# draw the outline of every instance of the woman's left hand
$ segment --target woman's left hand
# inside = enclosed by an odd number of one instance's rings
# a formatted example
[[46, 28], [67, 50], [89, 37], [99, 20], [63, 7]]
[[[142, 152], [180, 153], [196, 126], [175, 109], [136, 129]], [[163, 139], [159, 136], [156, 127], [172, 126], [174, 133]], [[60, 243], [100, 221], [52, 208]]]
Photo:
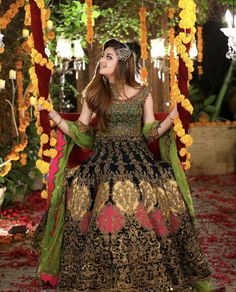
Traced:
[[174, 118], [178, 116], [178, 112], [177, 103], [176, 101], [174, 108], [170, 113], [169, 116], [170, 114], [170, 119], [173, 120], [174, 120]]

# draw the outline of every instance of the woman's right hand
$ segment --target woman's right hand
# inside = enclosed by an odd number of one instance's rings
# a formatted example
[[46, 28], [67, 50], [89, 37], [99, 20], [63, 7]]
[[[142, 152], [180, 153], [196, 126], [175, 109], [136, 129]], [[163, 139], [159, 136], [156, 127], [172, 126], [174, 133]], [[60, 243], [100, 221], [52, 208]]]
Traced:
[[[43, 109], [43, 108], [41, 104], [39, 103], [37, 103], [38, 111], [44, 110]], [[51, 104], [52, 104], [52, 100], [50, 96], [50, 94], [47, 99], [47, 101]]]

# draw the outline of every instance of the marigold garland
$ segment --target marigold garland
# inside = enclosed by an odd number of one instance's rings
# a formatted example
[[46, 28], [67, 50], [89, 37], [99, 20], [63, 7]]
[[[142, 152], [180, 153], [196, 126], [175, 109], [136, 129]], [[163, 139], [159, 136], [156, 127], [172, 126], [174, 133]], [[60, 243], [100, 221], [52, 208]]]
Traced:
[[49, 70], [53, 71], [54, 65], [52, 62], [47, 60], [47, 59], [43, 57], [41, 53], [39, 53], [36, 49], [32, 48], [31, 51], [32, 62], [33, 64], [35, 63], [40, 65], [41, 66], [46, 66]]
[[[176, 79], [176, 75], [178, 68], [178, 63], [177, 58], [175, 58], [174, 50], [175, 46], [175, 30], [173, 26], [172, 25], [169, 29], [169, 34], [170, 52], [170, 75], [170, 88], [172, 88], [174, 84]], [[173, 108], [175, 101], [175, 95], [174, 97], [173, 92], [171, 89], [170, 94], [171, 103], [170, 110], [173, 110]], [[175, 10], [172, 6], [168, 11], [168, 16], [170, 20], [173, 19], [175, 11]]]
[[148, 57], [147, 48], [147, 34], [146, 15], [146, 8], [144, 7], [140, 7], [139, 13], [140, 21], [140, 35], [141, 53], [141, 57], [143, 60], [143, 65], [141, 69], [140, 70], [140, 75], [141, 79], [144, 84], [148, 84], [147, 83], [148, 72], [145, 66], [145, 61]]
[[175, 80], [175, 78], [177, 70], [175, 57], [174, 53], [174, 49], [175, 43], [174, 45], [175, 36], [175, 32], [174, 27], [170, 27], [169, 31], [169, 35], [170, 51], [170, 86], [172, 86], [174, 84]]
[[4, 177], [5, 176], [9, 173], [12, 167], [12, 163], [10, 161], [16, 161], [20, 159], [20, 163], [23, 165], [27, 165], [27, 155], [25, 154], [19, 153], [23, 151], [24, 151], [28, 143], [27, 137], [26, 137], [25, 133], [27, 128], [29, 124], [30, 116], [28, 109], [30, 105], [29, 99], [29, 95], [27, 93], [26, 95], [26, 99], [24, 102], [23, 93], [23, 84], [22, 65], [22, 61], [17, 61], [16, 66], [17, 70], [16, 79], [17, 90], [18, 104], [19, 120], [19, 124], [18, 128], [22, 142], [20, 144], [13, 147], [12, 148], [10, 152], [4, 159], [4, 161], [6, 161], [11, 160], [6, 164], [5, 164], [3, 168], [0, 170], [0, 176]]
[[94, 31], [93, 33], [92, 18], [92, 0], [85, 0], [86, 6], [87, 25], [86, 41], [90, 44], [93, 42], [93, 35]]
[[0, 16], [0, 27], [1, 29], [5, 29], [18, 12], [20, 7], [22, 7], [24, 4], [24, 0], [19, 0], [15, 2], [17, 3], [12, 3], [9, 8], [1, 18]]
[[202, 26], [198, 26], [197, 29], [197, 41], [198, 57], [198, 73], [199, 75], [203, 75], [203, 68], [202, 64], [203, 56], [203, 38], [202, 31], [203, 33], [203, 28]]
[[174, 7], [170, 7], [168, 10], [168, 17], [169, 19], [173, 19], [174, 18], [175, 8]]
[[25, 15], [24, 24], [26, 26], [31, 26], [31, 20], [30, 5], [28, 4], [27, 3], [24, 7], [25, 11]]
[[[192, 73], [194, 70], [193, 63], [189, 56], [187, 51], [186, 44], [191, 43], [194, 39], [194, 37], [196, 30], [194, 26], [196, 19], [196, 6], [193, 0], [179, 0], [178, 5], [181, 9], [179, 16], [180, 19], [179, 26], [185, 32], [181, 31], [176, 37], [175, 42], [177, 52], [180, 57], [184, 62], [188, 70], [188, 81], [192, 80]], [[192, 139], [190, 135], [186, 134], [181, 121], [178, 117], [174, 121], [174, 130], [182, 143], [185, 145], [185, 148], [181, 148], [178, 154], [182, 157], [186, 157], [186, 159], [183, 163], [184, 170], [190, 169], [190, 153], [185, 149], [189, 147], [192, 143]], [[191, 115], [193, 111], [193, 107], [188, 99], [181, 93], [176, 81], [172, 83], [171, 90], [171, 96], [173, 101], [174, 99], [177, 103], [181, 103], [181, 106], [187, 110]]]
[[[31, 58], [33, 66], [29, 69], [29, 73], [32, 84], [32, 91], [33, 97], [31, 97], [31, 102], [34, 106], [34, 114], [36, 118], [35, 124], [37, 128], [37, 133], [40, 137], [40, 146], [38, 154], [39, 158], [36, 162], [36, 166], [44, 176], [49, 172], [50, 163], [43, 160], [43, 156], [46, 156], [52, 158], [56, 157], [57, 151], [53, 148], [56, 144], [56, 133], [52, 128], [49, 135], [43, 132], [43, 129], [40, 122], [40, 114], [38, 110], [38, 105], [40, 104], [44, 110], [51, 111], [53, 107], [51, 103], [44, 97], [39, 97], [38, 78], [35, 69], [35, 64], [46, 67], [50, 70], [53, 71], [54, 64], [46, 58], [44, 58], [42, 54], [35, 49], [34, 44], [33, 38], [32, 33], [28, 38], [27, 43], [31, 50]], [[51, 31], [47, 31], [47, 22], [50, 16], [50, 9], [45, 9], [44, 0], [34, 0], [40, 10], [44, 42], [46, 45], [49, 40], [55, 38], [55, 33]], [[52, 148], [43, 151], [43, 145], [49, 142], [49, 143]], [[44, 189], [41, 193], [41, 198], [47, 198], [47, 191]], [[46, 180], [44, 178], [42, 183], [46, 184]], [[53, 127], [52, 123], [49, 124]]]

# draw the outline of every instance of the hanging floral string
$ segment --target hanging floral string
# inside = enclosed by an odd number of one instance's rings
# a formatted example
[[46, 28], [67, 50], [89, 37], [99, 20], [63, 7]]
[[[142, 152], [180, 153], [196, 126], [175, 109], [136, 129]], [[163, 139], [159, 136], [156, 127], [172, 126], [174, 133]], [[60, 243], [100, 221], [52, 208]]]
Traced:
[[[6, 11], [2, 17], [0, 17], [0, 29], [6, 29], [8, 25], [17, 14], [19, 10], [19, 8], [23, 6], [24, 4], [24, 0], [19, 0], [15, 3], [11, 4], [9, 9]], [[4, 47], [0, 48], [0, 54], [4, 52]]]
[[[179, 151], [179, 154], [183, 159], [182, 163], [185, 170], [190, 169], [190, 154], [186, 149], [191, 146], [192, 142], [192, 137], [186, 133], [186, 127], [184, 127], [183, 122], [180, 117], [182, 117], [183, 115], [181, 108], [181, 107], [191, 115], [193, 111], [193, 108], [187, 96], [189, 82], [192, 78], [193, 67], [193, 63], [189, 56], [188, 52], [190, 45], [194, 39], [194, 37], [196, 30], [194, 26], [196, 19], [196, 6], [193, 0], [179, 0], [178, 5], [181, 10], [179, 16], [180, 20], [179, 24], [180, 30], [179, 34], [175, 38], [176, 49], [180, 59], [179, 69], [181, 65], [182, 70], [187, 70], [187, 80], [180, 80], [172, 84], [171, 93], [174, 99], [177, 103], [181, 105], [178, 109], [182, 114], [174, 120], [174, 129], [181, 144], [181, 147]], [[189, 116], [185, 114], [185, 116]], [[182, 79], [182, 73], [181, 76]]]
[[[174, 50], [175, 46], [175, 30], [173, 26], [170, 26], [169, 30], [169, 34], [170, 52], [170, 88], [172, 89], [176, 79], [176, 75], [178, 67], [178, 63], [177, 58], [175, 58]], [[174, 18], [175, 9], [172, 6], [168, 11], [168, 17], [170, 21]], [[170, 110], [172, 110], [175, 102], [174, 97], [176, 97], [172, 94], [173, 92], [174, 91], [170, 90], [170, 95], [171, 103]]]
[[[26, 99], [24, 102], [23, 95], [23, 84], [22, 65], [22, 61], [18, 61], [16, 66], [17, 68], [16, 80], [18, 97], [18, 103], [19, 121], [19, 125], [18, 130], [20, 134], [20, 137], [21, 143], [13, 147], [12, 148], [10, 152], [4, 159], [5, 162], [7, 162], [1, 170], [0, 172], [0, 176], [4, 177], [5, 176], [9, 173], [12, 167], [12, 165], [11, 161], [16, 161], [20, 159], [21, 164], [24, 165], [26, 164], [25, 159], [26, 161], [26, 155], [21, 156], [23, 155], [20, 152], [24, 151], [28, 143], [28, 140], [26, 134], [26, 130], [29, 124], [30, 116], [29, 112], [28, 111], [30, 105], [29, 100], [29, 96], [28, 92], [26, 95]], [[24, 157], [24, 160], [22, 160], [22, 157]]]
[[198, 26], [197, 29], [197, 40], [198, 56], [198, 75], [203, 75], [203, 68], [202, 64], [203, 56], [203, 36], [202, 34], [203, 28], [202, 26]]
[[[56, 144], [56, 133], [53, 128], [55, 124], [48, 120], [48, 113], [53, 109], [48, 92], [48, 87], [50, 79], [50, 76], [53, 70], [54, 64], [50, 61], [48, 59], [44, 52], [44, 48], [47, 44], [50, 35], [49, 33], [51, 29], [47, 29], [47, 25], [50, 15], [50, 10], [45, 8], [44, 1], [42, 0], [30, 0], [31, 14], [33, 10], [36, 14], [31, 16], [32, 33], [28, 39], [28, 44], [31, 49], [31, 58], [33, 66], [29, 70], [29, 72], [32, 84], [32, 91], [33, 95], [31, 98], [31, 104], [33, 104], [35, 108], [34, 114], [36, 118], [37, 133], [40, 137], [40, 148], [38, 154], [39, 158], [36, 162], [36, 166], [44, 176], [48, 173], [51, 159], [55, 157], [57, 153], [56, 149], [54, 148]], [[42, 198], [47, 198], [47, 190], [45, 188], [41, 193]], [[39, 103], [43, 110], [39, 112], [38, 107]], [[41, 23], [35, 19], [40, 17]], [[44, 178], [42, 183], [46, 184], [46, 180]]]
[[[13, 147], [9, 153], [4, 159], [4, 165], [0, 171], [0, 176], [4, 177], [9, 173], [12, 167], [12, 161], [16, 161], [20, 159], [20, 163], [25, 166], [27, 162], [27, 153], [21, 153], [27, 147], [28, 141], [26, 133], [26, 130], [30, 122], [30, 115], [28, 110], [30, 105], [29, 100], [29, 91], [27, 91], [25, 95], [25, 100], [23, 94], [24, 89], [23, 86], [23, 78], [22, 69], [23, 65], [20, 59], [16, 64], [17, 73], [16, 74], [17, 96], [19, 123], [18, 130], [20, 134], [20, 144]], [[21, 49], [18, 49], [19, 56], [20, 58]]]
[[0, 28], [2, 29], [6, 29], [6, 28], [13, 18], [15, 17], [19, 10], [19, 8], [23, 6], [24, 4], [24, 0], [19, 0], [9, 6], [11, 7], [6, 11], [2, 17], [0, 17]]
[[94, 31], [93, 33], [92, 18], [92, 0], [85, 0], [86, 6], [87, 25], [86, 41], [90, 44], [93, 42], [93, 35]]
[[140, 75], [141, 79], [144, 84], [147, 84], [147, 80], [148, 74], [147, 69], [145, 65], [145, 61], [146, 61], [148, 57], [147, 48], [147, 34], [146, 15], [146, 8], [142, 6], [139, 11], [140, 23], [140, 35], [141, 53], [141, 57], [143, 60], [143, 65], [140, 70]]

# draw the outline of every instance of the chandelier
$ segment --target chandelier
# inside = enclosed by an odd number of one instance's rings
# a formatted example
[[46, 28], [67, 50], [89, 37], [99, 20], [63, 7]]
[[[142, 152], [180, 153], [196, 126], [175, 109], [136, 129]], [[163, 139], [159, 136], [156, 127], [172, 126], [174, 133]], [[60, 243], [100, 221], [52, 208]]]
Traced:
[[235, 25], [236, 21], [236, 15], [232, 15], [230, 11], [228, 10], [227, 10], [225, 15], [225, 19], [228, 27], [226, 28], [221, 28], [221, 30], [228, 38], [228, 51], [226, 54], [226, 58], [231, 59], [234, 61], [236, 60], [236, 29]]
[[[70, 73], [71, 71], [75, 71], [76, 75], [76, 79], [78, 79], [78, 73], [81, 69], [85, 70], [84, 53], [80, 40], [76, 40], [72, 41], [68, 39], [60, 38], [59, 38], [57, 42], [57, 48], [56, 48], [58, 60], [59, 60], [61, 68], [66, 74], [69, 69]], [[73, 62], [73, 68], [69, 68], [69, 64], [72, 60]]]
[[[158, 77], [163, 82], [165, 82], [165, 77], [167, 72], [168, 74], [169, 70], [169, 65], [168, 58], [170, 54], [170, 44], [169, 47], [165, 47], [165, 39], [163, 38], [158, 38], [156, 39], [152, 39], [151, 42], [151, 52], [150, 50], [151, 57], [151, 61], [153, 64], [154, 68], [156, 68]], [[191, 47], [189, 52], [190, 58], [194, 60], [197, 56], [198, 52], [195, 40]], [[176, 46], [174, 46], [174, 55], [175, 59], [177, 57]]]
[[74, 107], [70, 102], [70, 101], [66, 99], [65, 93], [65, 89], [66, 75], [71, 75], [75, 71], [75, 77], [77, 81], [79, 77], [79, 70], [85, 70], [84, 52], [81, 44], [80, 40], [73, 40], [62, 38], [58, 38], [56, 50], [57, 54], [55, 61], [55, 65], [58, 67], [57, 71], [60, 75], [60, 100], [59, 107], [61, 111], [68, 111]]
[[4, 48], [5, 46], [4, 41], [3, 43], [3, 39], [4, 35], [0, 32], [0, 48]]
[[165, 74], [168, 70], [168, 66], [166, 63], [166, 57], [165, 59], [166, 53], [166, 49], [164, 44], [165, 40], [164, 38], [157, 38], [151, 40], [151, 52], [150, 50], [151, 56], [151, 60], [155, 68], [157, 69], [158, 77], [160, 79], [164, 82], [165, 80]]

